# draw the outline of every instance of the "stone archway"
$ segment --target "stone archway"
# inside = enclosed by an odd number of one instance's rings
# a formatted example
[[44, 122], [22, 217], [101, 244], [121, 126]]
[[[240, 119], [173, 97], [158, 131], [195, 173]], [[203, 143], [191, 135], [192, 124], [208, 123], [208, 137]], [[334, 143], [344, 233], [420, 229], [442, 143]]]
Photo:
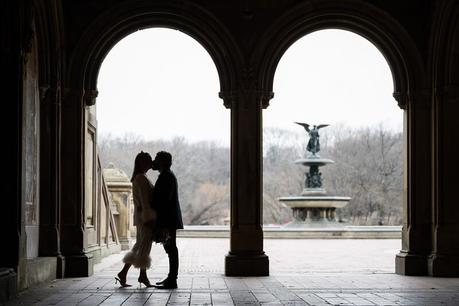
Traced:
[[[251, 58], [251, 64], [257, 68], [257, 83], [268, 92], [272, 92], [275, 70], [282, 56], [289, 47], [300, 38], [314, 31], [333, 28], [351, 31], [366, 38], [378, 48], [387, 60], [392, 73], [394, 84], [394, 97], [398, 102], [399, 107], [404, 110], [405, 159], [403, 208], [404, 216], [402, 235], [402, 249], [396, 257], [396, 270], [397, 274], [416, 275], [425, 275], [427, 271], [427, 260], [432, 242], [430, 231], [430, 218], [427, 212], [430, 208], [430, 195], [431, 171], [424, 165], [429, 163], [430, 157], [431, 140], [429, 136], [430, 130], [429, 104], [427, 91], [425, 91], [425, 72], [422, 68], [421, 56], [414, 43], [398, 22], [374, 6], [358, 1], [307, 1], [293, 8], [277, 20], [265, 34], [260, 45]], [[263, 107], [269, 107], [267, 100]]]
[[[61, 170], [62, 188], [62, 214], [61, 249], [66, 261], [66, 276], [88, 275], [92, 273], [92, 255], [87, 250], [87, 236], [85, 224], [85, 167], [84, 157], [87, 120], [91, 118], [84, 109], [95, 103], [97, 95], [97, 79], [99, 68], [106, 55], [117, 42], [129, 34], [139, 29], [154, 27], [162, 27], [180, 30], [197, 40], [207, 51], [215, 63], [219, 77], [221, 93], [234, 92], [237, 82], [237, 71], [241, 65], [242, 60], [237, 46], [228, 32], [213, 16], [200, 7], [191, 4], [185, 9], [181, 4], [166, 2], [153, 4], [145, 1], [136, 1], [122, 4], [114, 7], [100, 15], [81, 36], [70, 57], [70, 65], [67, 76], [67, 82], [62, 111], [62, 166]], [[231, 108], [231, 101], [224, 99], [224, 106]]]
[[458, 110], [458, 17], [459, 7], [456, 0], [432, 1], [311, 0], [297, 1], [248, 1], [242, 2], [191, 0], [165, 1], [133, 0], [129, 1], [27, 1], [7, 1], [0, 14], [4, 26], [0, 28], [5, 79], [4, 93], [4, 121], [6, 162], [4, 172], [6, 179], [3, 232], [14, 239], [3, 263], [9, 281], [15, 282], [22, 244], [21, 219], [25, 214], [21, 209], [22, 168], [21, 161], [23, 91], [24, 62], [30, 49], [35, 27], [39, 77], [40, 117], [40, 230], [39, 256], [49, 256], [57, 259], [57, 276], [71, 275], [82, 276], [91, 273], [91, 259], [85, 248], [83, 216], [84, 190], [83, 134], [85, 106], [93, 104], [97, 95], [97, 71], [104, 56], [117, 41], [132, 31], [146, 27], [160, 26], [179, 29], [198, 40], [213, 58], [220, 76], [220, 96], [231, 110], [231, 246], [226, 261], [228, 275], [267, 275], [269, 258], [263, 252], [262, 209], [262, 108], [268, 106], [272, 95], [272, 82], [278, 61], [289, 45], [302, 36], [319, 29], [338, 28], [356, 32], [374, 43], [388, 60], [394, 78], [395, 96], [405, 113], [405, 181], [403, 247], [397, 258], [397, 272], [402, 274], [459, 275], [457, 183], [457, 137], [459, 129], [455, 123]]
[[[80, 153], [85, 151], [81, 126], [84, 122], [84, 107], [94, 104], [97, 93], [97, 73], [103, 59], [112, 46], [132, 31], [146, 27], [159, 26], [178, 29], [193, 37], [203, 45], [215, 62], [220, 79], [220, 96], [224, 101], [225, 106], [231, 108], [231, 239], [230, 252], [226, 258], [226, 275], [267, 275], [269, 270], [268, 259], [263, 250], [262, 211], [262, 109], [267, 107], [272, 95], [272, 85], [276, 67], [285, 50], [299, 38], [313, 31], [329, 28], [337, 28], [351, 31], [363, 36], [375, 44], [387, 59], [394, 78], [394, 97], [405, 111], [406, 159], [404, 208], [405, 214], [402, 251], [397, 257], [397, 272], [403, 274], [425, 274], [431, 239], [424, 239], [429, 230], [429, 214], [421, 213], [430, 208], [430, 170], [424, 166], [430, 162], [430, 138], [424, 135], [429, 135], [430, 118], [427, 97], [424, 91], [424, 73], [418, 51], [409, 36], [395, 20], [374, 6], [358, 1], [307, 1], [293, 8], [282, 15], [258, 38], [256, 47], [245, 62], [237, 44], [217, 19], [199, 7], [191, 4], [185, 8], [167, 3], [153, 4], [142, 1], [116, 6], [100, 15], [80, 38], [71, 54], [62, 112], [62, 205], [79, 211], [83, 210], [83, 164]], [[62, 228], [62, 251], [75, 257], [77, 261], [88, 262], [85, 253], [81, 214], [74, 213], [70, 216], [62, 216], [62, 222], [72, 224]], [[67, 246], [65, 241], [80, 241], [79, 247]]]

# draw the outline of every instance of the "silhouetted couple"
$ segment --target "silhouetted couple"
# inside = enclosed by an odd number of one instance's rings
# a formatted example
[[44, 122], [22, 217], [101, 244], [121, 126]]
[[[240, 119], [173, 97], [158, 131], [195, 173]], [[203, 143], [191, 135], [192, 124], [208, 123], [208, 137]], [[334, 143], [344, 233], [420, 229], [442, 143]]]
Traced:
[[[123, 257], [124, 266], [115, 279], [124, 287], [130, 286], [126, 281], [128, 271], [131, 265], [141, 270], [137, 281], [147, 287], [155, 287], [161, 289], [176, 289], [179, 263], [178, 251], [176, 243], [176, 229], [183, 229], [183, 225], [178, 196], [178, 187], [176, 177], [170, 169], [172, 162], [172, 157], [170, 153], [163, 151], [158, 152], [153, 160], [149, 154], [142, 151], [136, 156], [131, 180], [133, 192], [134, 210], [134, 223], [137, 229], [135, 246]], [[169, 259], [169, 273], [166, 279], [153, 285], [149, 281], [146, 271], [151, 265], [150, 251], [153, 242], [162, 243]], [[151, 169], [156, 170], [160, 173], [155, 184], [151, 183], [146, 174]]]

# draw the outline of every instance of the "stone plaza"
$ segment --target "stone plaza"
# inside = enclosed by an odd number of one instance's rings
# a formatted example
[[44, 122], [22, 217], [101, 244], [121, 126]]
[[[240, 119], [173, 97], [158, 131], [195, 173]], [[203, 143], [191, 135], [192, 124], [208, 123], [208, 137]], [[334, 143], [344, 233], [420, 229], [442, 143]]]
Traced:
[[[131, 269], [128, 275], [128, 282], [133, 287], [119, 288], [114, 281], [114, 276], [122, 267], [121, 260], [124, 252], [106, 257], [95, 268], [94, 275], [89, 277], [59, 279], [25, 291], [6, 305], [459, 305], [459, 278], [447, 278], [404, 276], [395, 274], [394, 256], [400, 249], [400, 239], [265, 239], [265, 249], [270, 259], [270, 277], [224, 277], [224, 256], [229, 247], [229, 238], [179, 238], [180, 266], [178, 290], [162, 290], [151, 288], [139, 287], [137, 282], [138, 270]], [[153, 266], [148, 272], [151, 281], [158, 281], [167, 274], [168, 266], [167, 256], [160, 245], [154, 245], [151, 253]]]

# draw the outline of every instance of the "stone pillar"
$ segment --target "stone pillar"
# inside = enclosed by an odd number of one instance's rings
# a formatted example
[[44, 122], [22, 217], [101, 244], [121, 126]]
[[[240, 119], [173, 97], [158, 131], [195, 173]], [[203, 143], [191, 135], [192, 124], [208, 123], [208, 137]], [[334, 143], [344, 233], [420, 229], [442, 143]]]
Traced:
[[334, 222], [338, 221], [336, 219], [336, 208], [329, 208], [326, 210], [327, 214], [327, 220], [330, 221]]
[[245, 89], [237, 92], [220, 94], [226, 105], [231, 107], [231, 199], [230, 252], [226, 255], [225, 266], [225, 275], [230, 276], [269, 276], [269, 263], [268, 256], [263, 252], [262, 175], [262, 109], [266, 99], [270, 100], [270, 96], [255, 90]]
[[61, 237], [60, 241], [62, 254], [65, 258], [65, 277], [81, 277], [93, 275], [93, 261], [92, 254], [86, 252], [85, 242], [84, 197], [84, 129], [84, 115], [83, 90], [70, 89], [66, 89], [62, 107], [61, 136], [61, 170], [60, 174], [61, 178]]
[[312, 219], [312, 214], [310, 209], [307, 209], [306, 212], [306, 216], [305, 220], [310, 222]]
[[319, 211], [320, 220], [322, 221], [327, 221], [327, 217], [326, 210], [322, 209], [320, 210]]
[[2, 61], [2, 68], [0, 72], [2, 76], [2, 100], [9, 103], [2, 103], [2, 113], [5, 117], [0, 123], [1, 130], [4, 131], [2, 139], [3, 151], [2, 178], [2, 209], [0, 217], [0, 231], [4, 239], [8, 238], [8, 250], [3, 252], [0, 264], [0, 305], [17, 295], [17, 269], [19, 261], [21, 214], [21, 149], [22, 133], [21, 129], [22, 115], [22, 94], [21, 77], [22, 73], [21, 40], [21, 31], [19, 19], [22, 2], [9, 0], [8, 5], [2, 5], [0, 12], [0, 18], [2, 22], [0, 29], [0, 42], [2, 46], [0, 53]]
[[41, 87], [40, 92], [41, 97], [40, 142], [40, 220], [40, 231], [39, 256], [53, 257], [57, 257], [56, 277], [60, 278], [64, 277], [64, 263], [60, 251], [60, 236], [59, 232], [60, 214], [60, 118], [60, 93], [57, 88]]
[[401, 105], [405, 105], [404, 118], [404, 152], [405, 158], [403, 206], [402, 250], [396, 255], [395, 268], [397, 274], [408, 275], [427, 275], [427, 258], [430, 253], [432, 243], [431, 218], [431, 168], [427, 165], [431, 165], [431, 111], [428, 92], [415, 92], [411, 94], [407, 103], [400, 103], [400, 100], [406, 99], [394, 93], [394, 95]]
[[459, 217], [458, 194], [457, 189], [459, 162], [459, 127], [457, 123], [457, 114], [459, 114], [459, 84], [447, 86], [436, 95], [434, 107], [434, 158], [433, 211], [433, 245], [432, 252], [428, 261], [428, 274], [434, 276], [459, 276]]
[[121, 170], [117, 168], [110, 162], [109, 168], [103, 170], [104, 177], [111, 199], [113, 205], [112, 212], [114, 215], [118, 237], [122, 250], [127, 250], [131, 248], [133, 244], [133, 240], [130, 231], [133, 221], [133, 217], [131, 214], [131, 208], [133, 205], [131, 194], [132, 194], [132, 184], [130, 181], [128, 176]]

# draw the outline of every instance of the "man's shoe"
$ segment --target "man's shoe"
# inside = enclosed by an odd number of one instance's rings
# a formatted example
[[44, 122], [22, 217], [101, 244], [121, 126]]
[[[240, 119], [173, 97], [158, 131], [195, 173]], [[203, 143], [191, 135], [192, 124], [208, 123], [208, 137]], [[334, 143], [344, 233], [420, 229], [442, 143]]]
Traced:
[[162, 285], [155, 285], [154, 287], [158, 289], [176, 289], [177, 287], [177, 282], [175, 281], [166, 280], [168, 281], [164, 281]]
[[161, 281], [157, 282], [156, 281], [156, 285], [162, 285], [169, 280], [168, 279], [168, 278], [165, 279]]

